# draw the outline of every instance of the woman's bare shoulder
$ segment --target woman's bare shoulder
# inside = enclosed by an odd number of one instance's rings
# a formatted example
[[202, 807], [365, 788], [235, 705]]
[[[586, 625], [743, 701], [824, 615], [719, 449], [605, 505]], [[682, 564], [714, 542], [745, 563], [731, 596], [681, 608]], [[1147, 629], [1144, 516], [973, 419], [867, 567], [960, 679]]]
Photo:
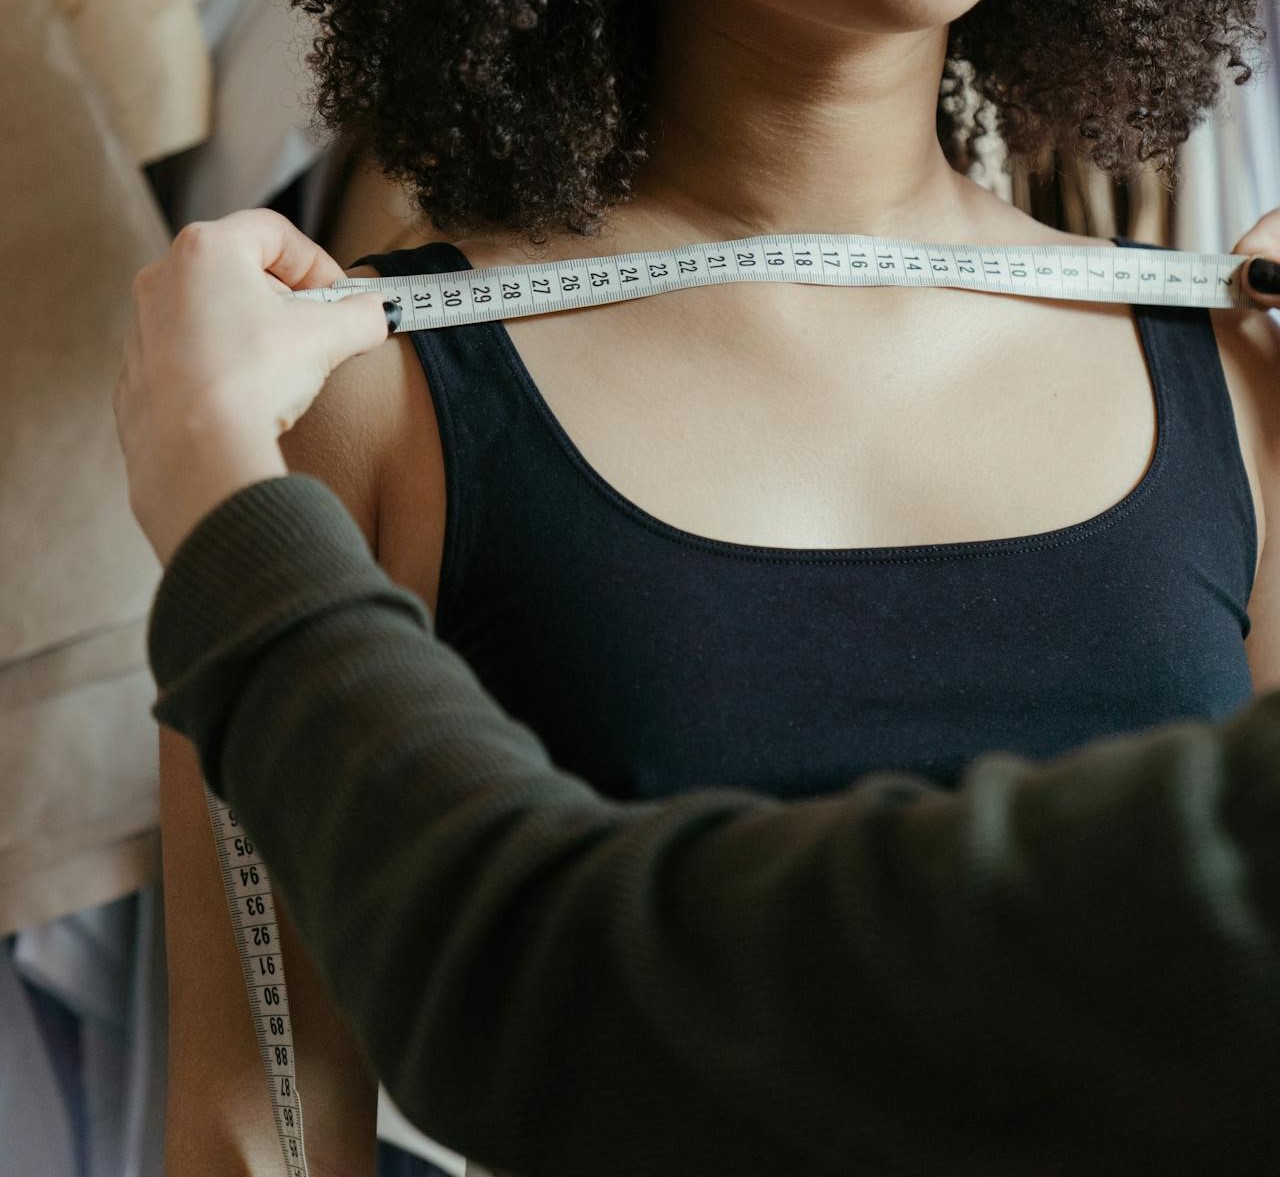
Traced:
[[1256, 576], [1249, 606], [1252, 628], [1247, 645], [1256, 690], [1260, 693], [1280, 686], [1280, 538], [1275, 534], [1280, 512], [1280, 399], [1276, 395], [1280, 382], [1280, 319], [1259, 309], [1238, 308], [1211, 311], [1221, 362], [1235, 410], [1237, 427], [1255, 499], [1260, 546]]
[[[342, 499], [364, 531], [372, 549], [383, 560], [381, 515], [400, 456], [408, 446], [407, 435], [414, 433], [430, 442], [436, 433], [425, 376], [408, 335], [398, 335], [372, 351], [347, 360], [333, 372], [310, 409], [280, 441], [290, 471], [309, 474], [327, 483]], [[371, 266], [348, 269], [348, 277], [378, 276]], [[422, 460], [430, 461], [432, 447], [428, 444]]]
[[1280, 516], [1280, 402], [1275, 393], [1280, 380], [1280, 318], [1253, 307], [1210, 310], [1210, 314], [1226, 383], [1232, 399], [1237, 427], [1258, 502], [1264, 567], [1271, 567], [1271, 574], [1280, 584], [1280, 543], [1266, 543], [1266, 519]]
[[1229, 386], [1257, 415], [1267, 462], [1280, 478], [1280, 401], [1275, 394], [1280, 373], [1280, 319], [1254, 306], [1214, 310], [1210, 312]]

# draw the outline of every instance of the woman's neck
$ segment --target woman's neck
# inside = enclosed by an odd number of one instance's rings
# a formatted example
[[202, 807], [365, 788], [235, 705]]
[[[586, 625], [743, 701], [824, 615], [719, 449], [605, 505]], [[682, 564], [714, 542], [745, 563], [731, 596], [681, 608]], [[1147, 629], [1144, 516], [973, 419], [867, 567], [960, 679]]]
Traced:
[[971, 225], [975, 185], [951, 169], [936, 136], [936, 105], [947, 41], [947, 26], [895, 32], [852, 30], [813, 18], [788, 15], [753, 0], [682, 0], [665, 6], [649, 110], [650, 157], [637, 176], [636, 195], [622, 218], [632, 223], [664, 224], [683, 237], [710, 240], [770, 233], [815, 231], [959, 240]]

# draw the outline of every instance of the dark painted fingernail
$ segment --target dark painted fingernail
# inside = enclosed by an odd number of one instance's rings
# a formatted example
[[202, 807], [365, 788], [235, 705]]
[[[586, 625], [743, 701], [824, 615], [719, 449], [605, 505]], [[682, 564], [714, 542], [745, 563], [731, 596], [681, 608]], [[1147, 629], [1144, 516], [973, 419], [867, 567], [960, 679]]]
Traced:
[[400, 304], [390, 301], [386, 301], [382, 304], [386, 319], [389, 333], [393, 333], [398, 330], [402, 317], [402, 308]]
[[1257, 292], [1270, 295], [1280, 294], [1280, 265], [1273, 261], [1259, 258], [1253, 261], [1249, 267], [1248, 274], [1250, 284]]

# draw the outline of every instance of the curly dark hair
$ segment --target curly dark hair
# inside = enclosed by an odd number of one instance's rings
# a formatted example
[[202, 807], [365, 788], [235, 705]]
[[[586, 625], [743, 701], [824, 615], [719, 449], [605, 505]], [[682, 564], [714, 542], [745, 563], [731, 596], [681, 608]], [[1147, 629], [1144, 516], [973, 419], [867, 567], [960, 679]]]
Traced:
[[[322, 122], [366, 140], [387, 176], [405, 183], [423, 211], [441, 232], [495, 226], [537, 242], [561, 230], [588, 236], [598, 229], [608, 208], [631, 195], [633, 177], [646, 158], [644, 123], [647, 84], [656, 48], [656, 0], [342, 0], [290, 0], [320, 20], [309, 60], [317, 75], [316, 111]], [[982, 0], [952, 24], [937, 110], [938, 135], [951, 165], [966, 172], [975, 160], [975, 142], [992, 129], [1034, 173], [1053, 152], [1086, 156], [1108, 173], [1125, 179], [1150, 162], [1169, 179], [1176, 175], [1176, 150], [1218, 96], [1223, 60], [1241, 85], [1252, 75], [1242, 51], [1266, 37], [1257, 20], [1260, 0]], [[986, 102], [973, 111], [965, 86]]]

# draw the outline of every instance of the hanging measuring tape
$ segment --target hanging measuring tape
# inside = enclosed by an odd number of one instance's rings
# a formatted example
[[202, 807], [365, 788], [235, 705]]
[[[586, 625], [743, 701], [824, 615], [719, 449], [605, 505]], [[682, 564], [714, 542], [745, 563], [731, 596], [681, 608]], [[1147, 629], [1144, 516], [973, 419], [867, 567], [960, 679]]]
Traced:
[[[1244, 256], [1123, 247], [963, 245], [919, 242], [854, 235], [800, 234], [756, 237], [656, 251], [404, 277], [346, 278], [327, 288], [293, 292], [296, 298], [330, 301], [373, 290], [402, 306], [400, 333], [569, 310], [708, 285], [763, 281], [842, 286], [948, 287], [1053, 299], [1209, 308], [1252, 306], [1240, 277]], [[206, 794], [258, 1043], [270, 1088], [274, 1119], [289, 1177], [308, 1177], [289, 1005], [273, 899], [267, 872], [250, 838], [225, 804]]]
[[269, 876], [250, 835], [240, 824], [233, 810], [206, 789], [206, 800], [213, 827], [214, 838], [259, 1049], [269, 1085], [273, 1117], [289, 1177], [309, 1177], [304, 1145], [301, 1104], [298, 1092], [291, 1019], [278, 926]]

